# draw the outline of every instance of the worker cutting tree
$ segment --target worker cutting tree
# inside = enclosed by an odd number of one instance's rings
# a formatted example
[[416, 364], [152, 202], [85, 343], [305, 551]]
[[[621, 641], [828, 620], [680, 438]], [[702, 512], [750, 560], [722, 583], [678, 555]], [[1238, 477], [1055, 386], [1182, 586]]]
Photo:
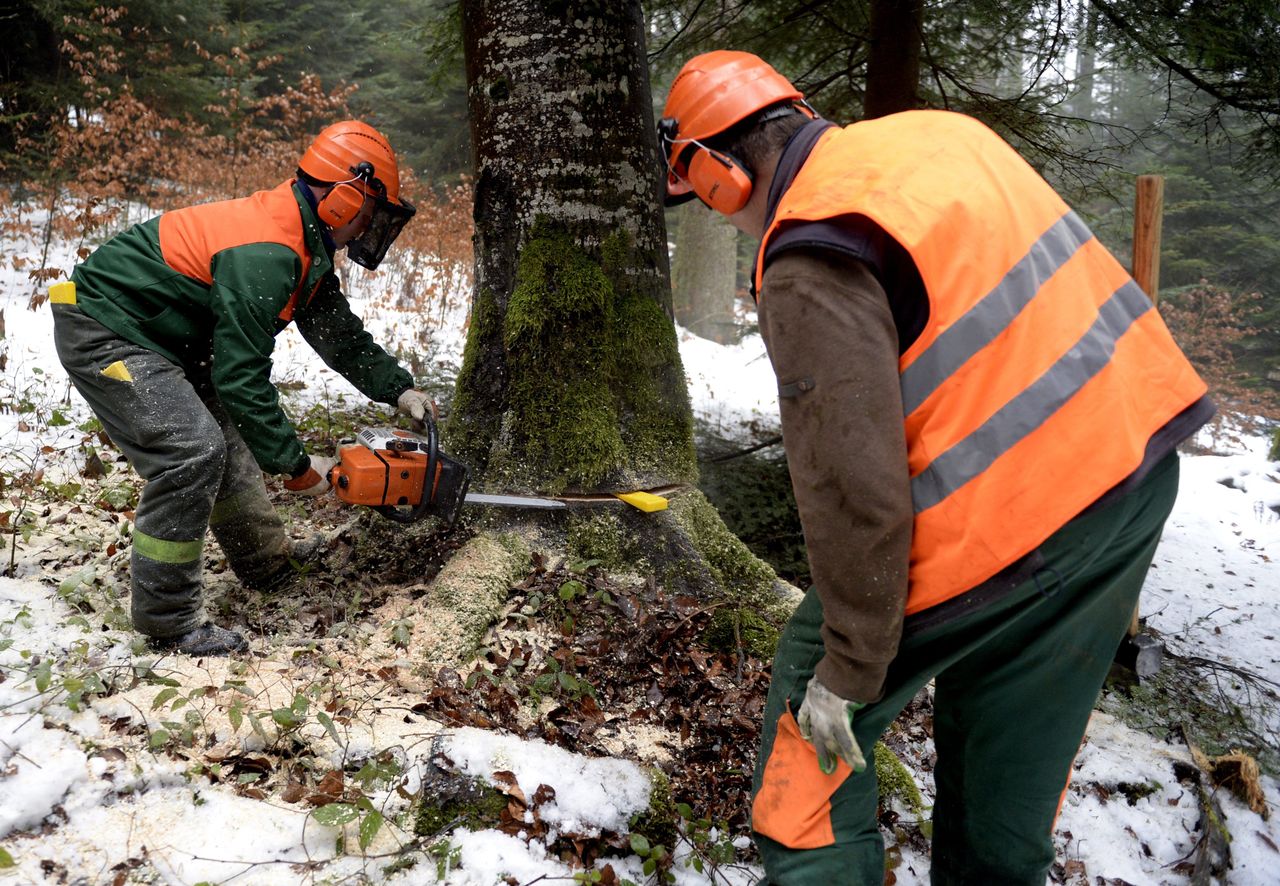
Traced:
[[1179, 483], [1176, 448], [1213, 414], [1205, 389], [1144, 293], [1046, 182], [999, 136], [972, 118], [943, 111], [909, 111], [841, 128], [818, 117], [791, 83], [755, 55], [719, 50], [690, 59], [673, 82], [659, 127], [670, 204], [698, 197], [760, 243], [753, 275], [760, 329], [777, 377], [783, 435], [814, 583], [783, 634], [775, 659], [755, 780], [753, 826], [770, 884], [882, 883], [884, 846], [876, 822], [877, 784], [863, 754], [927, 682], [934, 681], [935, 797], [931, 882], [1043, 884], [1053, 859], [1052, 828], [1086, 724], [1134, 606]]
[[375, 269], [415, 209], [400, 196], [397, 157], [381, 133], [357, 120], [326, 127], [305, 151], [294, 179], [248, 197], [178, 209], [131, 227], [100, 247], [51, 293], [58, 355], [73, 383], [145, 482], [136, 511], [131, 559], [132, 623], [158, 647], [196, 655], [224, 654], [247, 647], [243, 636], [206, 620], [201, 601], [203, 536], [211, 528], [238, 578], [250, 589], [276, 590], [296, 573], [290, 561], [308, 553], [289, 540], [268, 496], [262, 473], [282, 475], [285, 490], [312, 497], [328, 491], [332, 457], [307, 453], [283, 410], [270, 376], [274, 338], [293, 321], [318, 354], [365, 395], [420, 420], [433, 408], [427, 395], [414, 389], [412, 376], [374, 342], [347, 304], [334, 271], [334, 253], [345, 247], [352, 262]]

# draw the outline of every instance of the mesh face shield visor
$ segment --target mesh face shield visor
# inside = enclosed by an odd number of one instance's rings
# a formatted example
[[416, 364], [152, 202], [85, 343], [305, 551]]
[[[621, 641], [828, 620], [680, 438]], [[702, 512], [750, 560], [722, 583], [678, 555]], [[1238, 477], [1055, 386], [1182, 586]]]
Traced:
[[405, 225], [414, 215], [416, 210], [409, 202], [402, 199], [401, 204], [394, 203], [379, 195], [368, 195], [374, 202], [374, 210], [369, 223], [362, 234], [347, 244], [347, 255], [352, 261], [370, 270], [376, 269]]

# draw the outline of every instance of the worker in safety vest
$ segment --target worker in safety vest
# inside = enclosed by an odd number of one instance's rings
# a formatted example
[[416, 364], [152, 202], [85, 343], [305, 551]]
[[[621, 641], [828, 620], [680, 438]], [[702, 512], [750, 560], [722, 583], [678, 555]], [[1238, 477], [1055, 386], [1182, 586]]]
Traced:
[[294, 575], [290, 557], [297, 554], [269, 500], [262, 473], [284, 475], [285, 489], [311, 497], [328, 491], [332, 457], [307, 453], [282, 409], [270, 376], [274, 338], [292, 322], [323, 359], [364, 394], [421, 420], [432, 404], [407, 371], [371, 339], [347, 304], [334, 271], [334, 252], [344, 246], [351, 261], [375, 269], [415, 209], [400, 196], [397, 158], [383, 135], [360, 121], [344, 121], [324, 129], [301, 158], [296, 177], [249, 197], [170, 211], [114, 236], [74, 269], [71, 282], [51, 286], [57, 351], [70, 379], [146, 483], [136, 510], [131, 557], [131, 600], [134, 628], [153, 638], [153, 646], [197, 655], [224, 654], [247, 646], [242, 635], [209, 623], [201, 606], [203, 538], [211, 528], [239, 579], [253, 589], [274, 590]]
[[814, 582], [782, 636], [774, 664], [755, 782], [753, 828], [771, 884], [881, 884], [884, 874], [875, 773], [863, 756], [908, 702], [933, 680], [936, 797], [932, 846], [932, 883], [1043, 883], [1053, 859], [1052, 828], [1090, 712], [1130, 618], [1178, 484], [1177, 446], [1213, 415], [1205, 386], [1176, 346], [1151, 301], [1048, 184], [1007, 144], [977, 120], [945, 111], [911, 111], [840, 127], [819, 118], [791, 83], [755, 55], [717, 50], [689, 60], [672, 85], [659, 126], [669, 204], [697, 197], [760, 242], [753, 277], [761, 332], [777, 377], [783, 435]]

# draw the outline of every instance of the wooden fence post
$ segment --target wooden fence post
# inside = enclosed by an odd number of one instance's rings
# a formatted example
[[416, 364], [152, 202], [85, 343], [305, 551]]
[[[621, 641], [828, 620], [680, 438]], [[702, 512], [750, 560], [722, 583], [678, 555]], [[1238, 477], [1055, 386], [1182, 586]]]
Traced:
[[[1132, 276], [1154, 304], [1158, 301], [1160, 250], [1162, 227], [1164, 177], [1159, 175], [1140, 175], [1137, 180], [1135, 199], [1132, 265]], [[1140, 632], [1139, 607], [1135, 606], [1128, 632], [1129, 637], [1134, 637]]]
[[1164, 177], [1159, 175], [1143, 175], [1138, 177], [1136, 188], [1132, 267], [1132, 276], [1139, 285], [1154, 303], [1158, 300], [1160, 251], [1162, 224]]

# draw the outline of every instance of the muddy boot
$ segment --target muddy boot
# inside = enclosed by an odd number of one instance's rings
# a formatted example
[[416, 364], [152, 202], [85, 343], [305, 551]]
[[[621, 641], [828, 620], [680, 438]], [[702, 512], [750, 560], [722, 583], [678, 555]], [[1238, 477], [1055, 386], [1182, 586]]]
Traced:
[[152, 637], [150, 641], [151, 646], [158, 651], [179, 653], [194, 656], [220, 656], [248, 649], [248, 643], [240, 633], [222, 628], [208, 621], [196, 628], [178, 635], [167, 637]]
[[312, 565], [318, 563], [327, 548], [327, 539], [323, 533], [315, 532], [303, 540], [287, 540], [287, 553], [275, 557], [258, 565], [256, 569], [235, 568], [237, 576], [248, 589], [264, 592], [277, 592], [291, 584], [297, 578], [307, 573]]

